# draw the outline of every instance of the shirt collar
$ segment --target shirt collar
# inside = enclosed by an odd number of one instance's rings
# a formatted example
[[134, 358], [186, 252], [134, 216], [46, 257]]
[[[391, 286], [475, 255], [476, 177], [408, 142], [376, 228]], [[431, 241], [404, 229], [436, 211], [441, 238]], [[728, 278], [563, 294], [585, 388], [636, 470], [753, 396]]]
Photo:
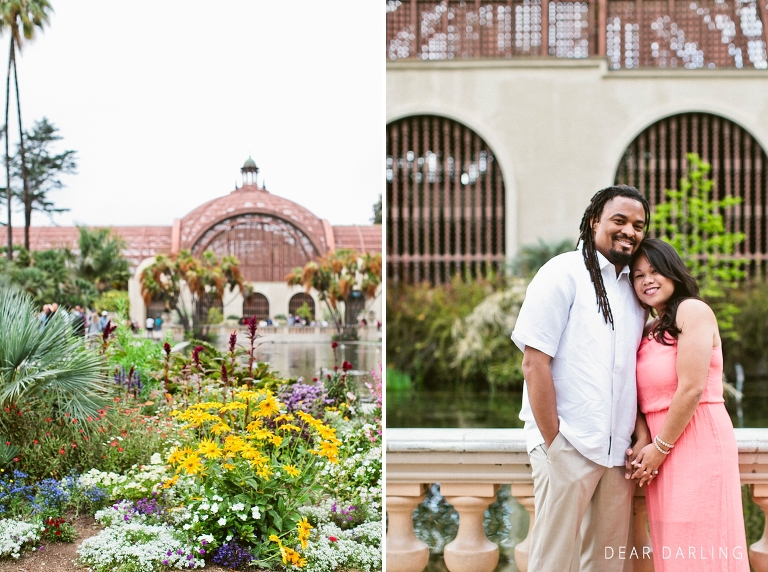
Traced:
[[[611, 266], [611, 268], [615, 273], [615, 268], [611, 262], [601, 253], [596, 250], [596, 253], [599, 266], [602, 272], [607, 266]], [[622, 269], [617, 277], [617, 280], [621, 278], [625, 274], [629, 280], [629, 276], [630, 270], [629, 265], [625, 265]], [[577, 247], [578, 251], [583, 249], [583, 241], [580, 241]]]

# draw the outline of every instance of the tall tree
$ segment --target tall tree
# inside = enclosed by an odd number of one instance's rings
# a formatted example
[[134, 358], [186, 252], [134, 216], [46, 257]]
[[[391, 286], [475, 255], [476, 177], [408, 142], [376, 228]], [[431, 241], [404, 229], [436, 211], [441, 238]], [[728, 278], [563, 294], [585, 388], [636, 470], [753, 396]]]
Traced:
[[25, 205], [28, 192], [23, 129], [22, 127], [18, 80], [16, 72], [16, 48], [20, 52], [23, 44], [22, 37], [26, 40], [30, 40], [34, 37], [36, 29], [42, 29], [49, 20], [49, 13], [52, 9], [48, 0], [3, 0], [0, 4], [0, 29], [4, 27], [10, 31], [10, 45], [6, 87], [5, 129], [6, 153], [6, 194], [8, 214], [7, 232], [8, 236], [8, 244], [7, 257], [12, 260], [12, 234], [11, 209], [12, 199], [8, 125], [9, 119], [10, 93], [10, 74], [13, 66], [16, 92], [17, 110], [20, 138], [21, 167]]
[[31, 214], [35, 210], [49, 214], [61, 212], [69, 209], [55, 208], [48, 196], [48, 192], [64, 187], [60, 175], [77, 173], [76, 152], [73, 150], [66, 150], [55, 155], [50, 148], [52, 144], [62, 139], [57, 128], [44, 117], [41, 121], [35, 122], [33, 128], [25, 134], [26, 152], [26, 169], [20, 144], [12, 161], [12, 178], [22, 177], [26, 171], [27, 188], [13, 189], [13, 195], [23, 204], [25, 219], [25, 248], [29, 249], [29, 229], [31, 225]]
[[127, 245], [121, 237], [113, 235], [111, 230], [107, 228], [95, 229], [91, 230], [85, 227], [78, 227], [80, 235], [79, 240], [79, 252], [75, 258], [75, 272], [77, 276], [93, 284], [96, 288], [99, 294], [111, 289], [126, 289], [130, 274], [128, 261], [123, 257], [122, 252]]

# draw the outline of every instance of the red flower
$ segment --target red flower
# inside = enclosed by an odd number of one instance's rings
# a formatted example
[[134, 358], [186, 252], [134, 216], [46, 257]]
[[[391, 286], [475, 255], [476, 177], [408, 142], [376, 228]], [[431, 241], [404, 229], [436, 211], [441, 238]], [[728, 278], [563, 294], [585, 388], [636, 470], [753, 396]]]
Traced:
[[331, 542], [337, 542], [338, 538], [333, 536], [330, 536], [328, 537]]
[[59, 449], [59, 454], [62, 455], [66, 454], [65, 453], [65, 450], [62, 448]]
[[8, 441], [5, 442], [6, 446], [10, 446], [12, 444]]
[[18, 459], [20, 458], [17, 457], [13, 458], [13, 460], [14, 462], [18, 462], [20, 460]]
[[117, 403], [118, 401], [119, 403], [120, 399], [119, 397], [115, 397], [113, 401]]
[[118, 445], [117, 441], [112, 441], [110, 444], [110, 446], [115, 447], [119, 446]]
[[125, 451], [124, 450], [122, 447], [118, 447], [118, 451], [121, 452]]
[[52, 422], [52, 418], [48, 417], [47, 419], [46, 417], [46, 422]]
[[50, 437], [50, 433], [48, 431], [46, 434], [46, 437]]
[[78, 447], [77, 446], [75, 443], [71, 443], [71, 447], [74, 448]]
[[331, 345], [332, 349], [336, 349], [338, 347], [338, 343], [334, 341]]
[[33, 440], [33, 442], [35, 445], [39, 443], [37, 439]]

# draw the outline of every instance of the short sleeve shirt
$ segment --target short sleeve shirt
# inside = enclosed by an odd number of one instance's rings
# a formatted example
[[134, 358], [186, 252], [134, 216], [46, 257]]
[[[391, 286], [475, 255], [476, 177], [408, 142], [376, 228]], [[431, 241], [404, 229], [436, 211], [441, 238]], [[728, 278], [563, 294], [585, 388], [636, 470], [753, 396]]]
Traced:
[[[624, 465], [624, 452], [630, 445], [637, 412], [637, 398], [635, 374], [636, 356], [647, 314], [635, 296], [630, 278], [629, 267], [625, 267], [617, 277], [614, 265], [598, 252], [597, 256], [613, 318], [614, 326], [607, 322], [599, 308], [595, 291], [581, 251], [577, 250], [557, 256], [544, 265], [530, 283], [511, 338], [523, 352], [527, 345], [550, 356], [561, 433], [585, 457], [602, 466], [610, 467]], [[528, 452], [545, 442], [538, 428], [529, 401], [526, 381], [520, 418], [524, 423]]]

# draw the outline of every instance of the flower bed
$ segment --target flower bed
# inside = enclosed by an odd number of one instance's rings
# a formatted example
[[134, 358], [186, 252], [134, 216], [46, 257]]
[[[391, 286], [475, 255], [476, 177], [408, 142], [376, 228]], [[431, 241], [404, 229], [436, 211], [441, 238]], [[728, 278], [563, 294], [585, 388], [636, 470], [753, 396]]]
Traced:
[[381, 570], [381, 372], [374, 372], [375, 387], [369, 386], [375, 402], [360, 404], [361, 397], [347, 385], [347, 362], [310, 383], [281, 379], [256, 359], [257, 327], [251, 323], [246, 348], [238, 347], [234, 332], [226, 353], [207, 345], [194, 345], [189, 357], [135, 336], [122, 327], [93, 351], [101, 354], [106, 376], [114, 384], [106, 402], [91, 414], [80, 418], [34, 406], [9, 403], [0, 414], [0, 426], [5, 427], [5, 450], [0, 443], [0, 555], [13, 558], [47, 541], [73, 541], [72, 517], [92, 513], [104, 529], [82, 542], [78, 552], [81, 564], [94, 570], [123, 572], [202, 568], [210, 562], [234, 569], [277, 569], [300, 568], [312, 571]]

